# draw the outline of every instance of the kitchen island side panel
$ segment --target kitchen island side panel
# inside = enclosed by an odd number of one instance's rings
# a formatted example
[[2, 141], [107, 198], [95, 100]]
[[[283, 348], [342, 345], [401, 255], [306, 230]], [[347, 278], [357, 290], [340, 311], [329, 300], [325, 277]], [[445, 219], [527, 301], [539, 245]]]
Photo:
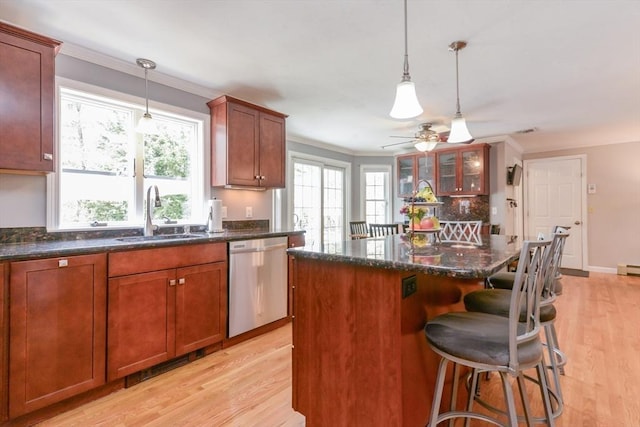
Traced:
[[[294, 409], [303, 414], [309, 427], [326, 425], [381, 426], [425, 426], [429, 414], [439, 358], [428, 347], [423, 331], [425, 321], [445, 312], [462, 310], [462, 295], [481, 286], [479, 280], [440, 277], [419, 273], [355, 265], [341, 262], [296, 258], [295, 278], [293, 376]], [[415, 276], [415, 291], [403, 299], [402, 280]]]

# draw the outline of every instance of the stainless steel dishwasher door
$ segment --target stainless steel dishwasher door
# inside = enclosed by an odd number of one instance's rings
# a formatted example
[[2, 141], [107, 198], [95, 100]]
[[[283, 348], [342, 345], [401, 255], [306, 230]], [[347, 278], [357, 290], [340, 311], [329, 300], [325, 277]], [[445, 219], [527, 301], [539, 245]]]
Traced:
[[287, 302], [288, 298], [287, 285], [287, 237], [281, 237], [270, 238], [229, 242], [230, 263], [229, 278], [229, 308], [228, 337], [230, 338], [271, 322], [287, 317]]

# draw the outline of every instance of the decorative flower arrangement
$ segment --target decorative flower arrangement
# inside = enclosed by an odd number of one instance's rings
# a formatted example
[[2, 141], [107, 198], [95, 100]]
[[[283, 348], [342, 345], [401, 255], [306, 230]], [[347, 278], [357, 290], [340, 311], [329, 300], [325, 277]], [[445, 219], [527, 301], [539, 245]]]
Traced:
[[418, 223], [424, 216], [428, 211], [424, 208], [419, 206], [405, 205], [400, 209], [400, 214], [405, 215], [409, 217], [410, 221], [417, 220]]

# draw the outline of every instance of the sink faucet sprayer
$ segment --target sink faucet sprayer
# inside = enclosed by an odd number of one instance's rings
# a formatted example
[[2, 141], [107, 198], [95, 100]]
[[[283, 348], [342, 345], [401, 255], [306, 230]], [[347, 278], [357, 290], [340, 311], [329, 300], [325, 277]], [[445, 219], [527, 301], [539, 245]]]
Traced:
[[155, 191], [154, 204], [155, 207], [162, 207], [158, 188], [156, 185], [152, 185], [147, 189], [146, 200], [146, 220], [144, 228], [144, 236], [153, 236], [154, 227], [151, 220], [151, 207], [150, 203], [151, 195], [151, 191], [152, 187]]

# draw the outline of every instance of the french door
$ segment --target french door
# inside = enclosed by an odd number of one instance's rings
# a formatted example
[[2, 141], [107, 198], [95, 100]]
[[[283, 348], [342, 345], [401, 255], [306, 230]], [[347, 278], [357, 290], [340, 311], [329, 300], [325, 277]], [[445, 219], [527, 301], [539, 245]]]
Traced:
[[291, 160], [293, 181], [292, 185], [293, 191], [291, 205], [294, 230], [306, 230], [305, 240], [307, 245], [322, 245], [326, 248], [337, 247], [344, 240], [345, 232], [347, 196], [348, 189], [347, 182], [348, 169], [344, 166], [332, 164], [320, 160], [300, 157], [293, 157]]

